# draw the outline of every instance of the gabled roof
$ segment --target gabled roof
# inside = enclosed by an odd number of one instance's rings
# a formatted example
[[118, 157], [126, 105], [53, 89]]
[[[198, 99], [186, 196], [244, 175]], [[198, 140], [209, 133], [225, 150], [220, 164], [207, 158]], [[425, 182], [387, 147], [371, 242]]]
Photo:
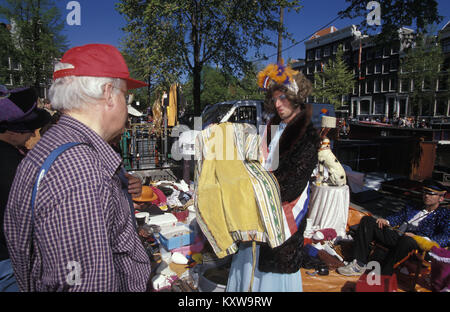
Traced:
[[313, 35], [310, 39], [314, 39], [334, 32], [338, 30], [337, 29], [335, 26], [330, 26], [330, 27], [320, 30]]

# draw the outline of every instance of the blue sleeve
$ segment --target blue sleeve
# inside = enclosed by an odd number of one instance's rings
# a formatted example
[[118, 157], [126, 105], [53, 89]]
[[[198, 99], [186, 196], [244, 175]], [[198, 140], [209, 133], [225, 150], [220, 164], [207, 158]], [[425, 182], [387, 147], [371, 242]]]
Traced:
[[439, 215], [437, 219], [437, 223], [433, 232], [438, 233], [429, 238], [436, 242], [443, 248], [448, 247], [450, 242], [450, 209], [448, 208], [444, 208], [443, 213]]
[[397, 226], [401, 225], [402, 223], [407, 221], [407, 208], [405, 208], [396, 213], [385, 218], [389, 221], [390, 226], [394, 227]]

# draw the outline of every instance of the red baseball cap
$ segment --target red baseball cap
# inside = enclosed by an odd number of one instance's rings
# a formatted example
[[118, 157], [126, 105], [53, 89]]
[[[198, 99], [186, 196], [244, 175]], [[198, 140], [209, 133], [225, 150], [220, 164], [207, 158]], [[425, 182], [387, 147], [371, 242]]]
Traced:
[[117, 48], [111, 45], [103, 44], [89, 44], [83, 46], [75, 47], [67, 51], [62, 58], [60, 62], [70, 64], [75, 67], [56, 71], [53, 74], [53, 79], [69, 76], [84, 76], [101, 77], [120, 78], [126, 80], [128, 89], [135, 89], [149, 85], [144, 82], [130, 78], [129, 71], [123, 56]]

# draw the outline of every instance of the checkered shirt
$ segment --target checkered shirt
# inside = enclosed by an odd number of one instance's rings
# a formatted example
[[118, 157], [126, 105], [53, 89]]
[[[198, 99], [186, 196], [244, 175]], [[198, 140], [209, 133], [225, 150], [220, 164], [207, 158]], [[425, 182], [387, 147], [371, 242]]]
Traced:
[[[21, 291], [145, 291], [150, 275], [150, 261], [137, 234], [131, 218], [131, 211], [126, 196], [122, 191], [118, 173], [121, 167], [121, 159], [107, 143], [91, 129], [69, 116], [63, 115], [57, 125], [53, 126], [40, 140], [21, 163], [12, 186], [5, 214], [4, 226], [7, 243], [15, 274]], [[79, 142], [83, 143], [67, 150], [58, 157], [41, 182], [35, 204], [35, 212], [33, 236], [33, 253], [30, 262], [31, 224], [31, 195], [37, 172], [51, 151], [67, 142]]]

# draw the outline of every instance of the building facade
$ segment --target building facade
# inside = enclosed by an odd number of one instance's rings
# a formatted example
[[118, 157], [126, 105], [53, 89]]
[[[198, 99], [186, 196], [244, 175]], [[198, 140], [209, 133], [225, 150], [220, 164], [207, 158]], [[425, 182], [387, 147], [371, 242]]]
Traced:
[[[315, 84], [314, 74], [323, 70], [323, 66], [331, 59], [335, 57], [338, 46], [342, 45], [344, 52], [344, 59], [349, 69], [353, 71], [354, 77], [354, 87], [350, 95], [342, 97], [342, 105], [337, 111], [346, 112], [348, 116], [359, 119], [374, 118], [382, 119], [409, 116], [417, 116], [417, 112], [413, 112], [409, 100], [409, 94], [414, 86], [412, 82], [400, 79], [401, 65], [401, 58], [405, 55], [404, 50], [410, 46], [413, 30], [405, 28], [398, 30], [399, 37], [388, 44], [377, 44], [373, 36], [362, 35], [354, 24], [339, 30], [334, 27], [328, 28], [317, 33], [305, 43], [305, 68], [303, 72]], [[446, 62], [442, 70], [442, 77], [437, 86], [435, 101], [428, 110], [421, 110], [420, 118], [445, 117], [449, 116], [449, 102], [445, 87], [450, 55], [450, 25], [447, 24], [441, 32], [441, 42], [446, 58]], [[316, 102], [321, 99], [310, 98], [309, 102]]]
[[[3, 83], [10, 89], [13, 89], [21, 87], [28, 87], [31, 85], [25, 85], [24, 78], [25, 74], [23, 70], [22, 65], [14, 56], [7, 53], [1, 53], [1, 58], [0, 62], [2, 78]], [[39, 83], [39, 87], [37, 89], [38, 94], [40, 98], [48, 98], [48, 91], [52, 82], [52, 76], [43, 77]], [[18, 33], [15, 28], [15, 22], [10, 22], [12, 24], [0, 23], [0, 29], [3, 33], [12, 37], [12, 42], [16, 45], [16, 49], [19, 44], [15, 40], [14, 34]], [[52, 59], [52, 67], [57, 61], [57, 59]]]

